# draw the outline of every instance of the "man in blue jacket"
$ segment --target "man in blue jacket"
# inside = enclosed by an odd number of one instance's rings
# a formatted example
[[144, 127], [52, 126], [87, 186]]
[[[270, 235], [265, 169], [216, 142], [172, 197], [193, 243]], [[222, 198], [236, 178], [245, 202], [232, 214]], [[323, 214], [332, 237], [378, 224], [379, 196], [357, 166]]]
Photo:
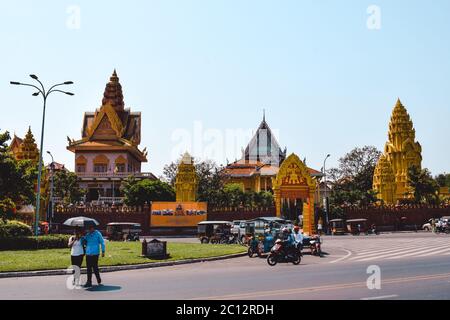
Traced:
[[96, 228], [92, 225], [88, 228], [88, 233], [84, 236], [84, 240], [86, 247], [86, 254], [87, 276], [87, 281], [85, 287], [92, 287], [92, 271], [95, 275], [99, 285], [101, 284], [101, 280], [98, 266], [98, 262], [100, 253], [100, 246], [101, 248], [101, 254], [103, 258], [105, 255], [105, 242], [101, 233], [95, 229]]

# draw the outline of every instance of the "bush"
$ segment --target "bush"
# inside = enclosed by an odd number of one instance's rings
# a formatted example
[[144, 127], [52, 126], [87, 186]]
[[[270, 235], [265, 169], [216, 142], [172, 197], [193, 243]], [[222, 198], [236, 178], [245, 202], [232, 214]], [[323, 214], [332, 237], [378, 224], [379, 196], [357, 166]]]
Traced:
[[55, 249], [68, 248], [68, 242], [70, 235], [47, 235], [49, 236], [29, 237], [5, 238], [0, 239], [0, 251], [15, 250], [32, 250], [51, 249]]
[[32, 235], [32, 229], [27, 225], [18, 221], [9, 221], [5, 223], [1, 222], [0, 223], [0, 239], [7, 238], [27, 237]]

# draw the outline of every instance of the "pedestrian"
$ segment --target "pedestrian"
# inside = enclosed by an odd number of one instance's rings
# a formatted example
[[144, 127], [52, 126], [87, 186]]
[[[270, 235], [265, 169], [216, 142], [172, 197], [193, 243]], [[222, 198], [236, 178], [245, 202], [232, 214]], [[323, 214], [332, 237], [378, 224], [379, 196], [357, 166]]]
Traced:
[[320, 219], [317, 226], [318, 234], [321, 236], [322, 235], [322, 231], [323, 227], [322, 222]]
[[431, 219], [431, 224], [432, 232], [435, 233], [436, 233], [436, 221], [433, 217], [433, 219]]
[[86, 255], [87, 277], [87, 281], [85, 287], [92, 287], [92, 273], [95, 274], [98, 285], [101, 285], [102, 281], [101, 280], [98, 264], [100, 253], [100, 246], [101, 248], [101, 254], [103, 258], [105, 255], [105, 242], [101, 233], [97, 230], [96, 230], [94, 225], [89, 225], [88, 233], [84, 236], [86, 248]]
[[303, 247], [303, 238], [304, 238], [299, 226], [295, 226], [293, 235], [295, 243], [295, 246], [301, 251]]
[[[71, 247], [71, 265], [78, 268], [81, 270], [82, 265], [85, 253], [85, 250], [83, 245], [84, 239], [83, 234], [83, 230], [80, 228], [76, 228], [73, 237], [72, 235], [69, 239], [68, 245], [70, 249]], [[74, 277], [74, 285], [78, 285], [80, 279], [75, 279]], [[81, 273], [79, 273], [75, 272], [76, 275]]]

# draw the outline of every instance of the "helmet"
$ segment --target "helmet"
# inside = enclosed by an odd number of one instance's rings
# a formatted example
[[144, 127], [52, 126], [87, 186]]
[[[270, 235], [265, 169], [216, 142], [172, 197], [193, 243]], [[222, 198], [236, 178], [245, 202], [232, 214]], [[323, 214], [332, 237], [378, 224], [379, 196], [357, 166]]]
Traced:
[[294, 229], [294, 231], [300, 231], [300, 227], [299, 226], [295, 226]]
[[285, 228], [282, 228], [282, 232], [285, 233], [289, 233], [289, 229], [287, 227], [283, 227]]

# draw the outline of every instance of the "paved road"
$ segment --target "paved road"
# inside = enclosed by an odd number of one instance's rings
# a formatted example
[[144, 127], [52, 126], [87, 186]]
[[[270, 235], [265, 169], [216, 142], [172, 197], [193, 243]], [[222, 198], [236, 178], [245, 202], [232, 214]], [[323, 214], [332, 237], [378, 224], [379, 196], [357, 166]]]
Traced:
[[[324, 247], [330, 254], [323, 258], [305, 256], [300, 266], [284, 264], [272, 268], [268, 266], [264, 259], [253, 259], [245, 258], [155, 269], [119, 272], [104, 274], [105, 286], [86, 290], [68, 290], [65, 285], [66, 276], [13, 279], [0, 279], [0, 299], [220, 299], [255, 299], [259, 300], [288, 299], [450, 299], [450, 237], [418, 233], [362, 237], [325, 238]], [[381, 289], [369, 290], [367, 286], [368, 266], [379, 266], [381, 273]]]

